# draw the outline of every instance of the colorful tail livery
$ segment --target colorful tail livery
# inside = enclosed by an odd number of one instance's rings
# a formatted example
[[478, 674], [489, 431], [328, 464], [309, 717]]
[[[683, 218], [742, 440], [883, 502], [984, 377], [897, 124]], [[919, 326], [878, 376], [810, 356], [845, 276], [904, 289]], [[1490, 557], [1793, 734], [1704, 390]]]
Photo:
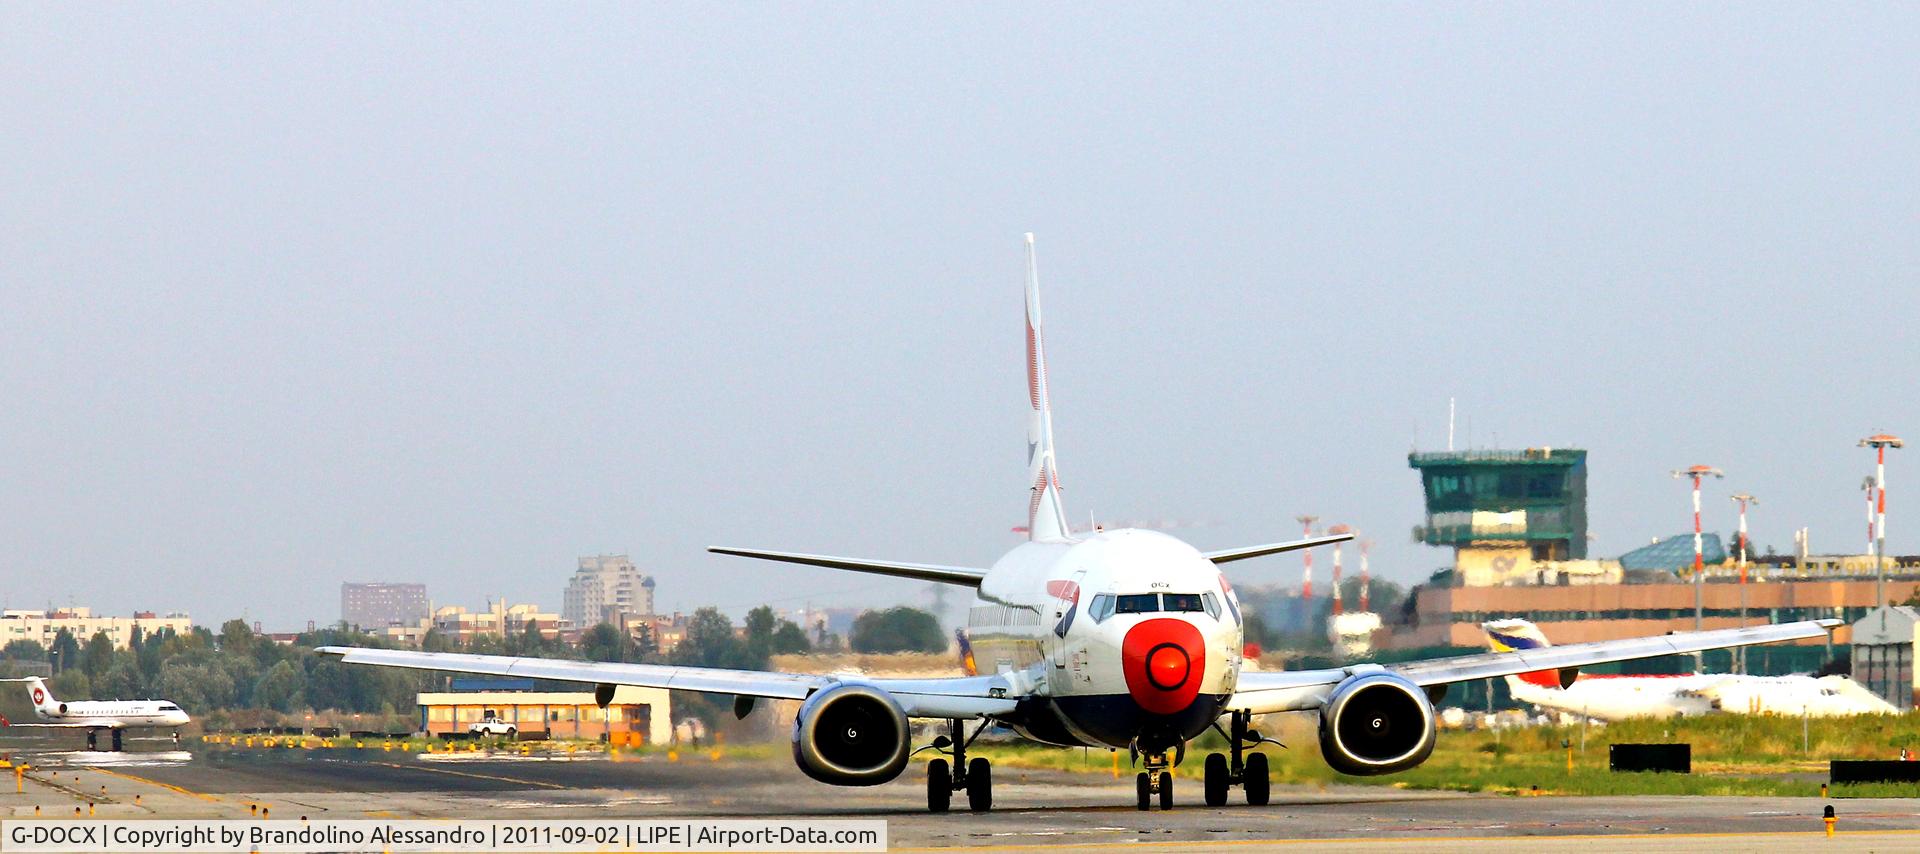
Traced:
[[[1490, 648], [1495, 652], [1509, 652], [1550, 648], [1552, 644], [1532, 622], [1522, 619], [1509, 619], [1483, 623], [1482, 627], [1487, 636]], [[1522, 684], [1540, 688], [1556, 689], [1566, 687], [1557, 671], [1543, 670], [1507, 676], [1508, 685], [1517, 688]]]
[[52, 694], [41, 678], [37, 677], [25, 677], [29, 697], [34, 708], [43, 718], [63, 712], [63, 704], [56, 698]]

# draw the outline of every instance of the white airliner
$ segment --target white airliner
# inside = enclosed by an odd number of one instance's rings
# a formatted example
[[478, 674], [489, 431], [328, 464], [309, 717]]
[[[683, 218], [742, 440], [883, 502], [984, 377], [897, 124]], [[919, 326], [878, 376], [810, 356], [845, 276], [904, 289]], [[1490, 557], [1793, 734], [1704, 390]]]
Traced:
[[1205, 801], [1224, 805], [1230, 786], [1241, 786], [1249, 803], [1265, 804], [1269, 794], [1266, 756], [1247, 750], [1267, 740], [1250, 726], [1254, 714], [1317, 710], [1322, 755], [1339, 772], [1369, 775], [1405, 770], [1424, 762], [1434, 746], [1434, 702], [1455, 682], [1658, 655], [1821, 636], [1834, 621], [1785, 624], [1391, 665], [1366, 664], [1302, 672], [1242, 672], [1243, 625], [1237, 601], [1222, 564], [1347, 540], [1344, 535], [1205, 552], [1163, 533], [1131, 528], [1074, 535], [1060, 501], [1032, 235], [1027, 235], [1028, 539], [986, 569], [728, 548], [713, 552], [959, 585], [978, 591], [964, 632], [978, 671], [950, 678], [890, 679], [337, 647], [317, 650], [353, 663], [596, 683], [603, 702], [622, 684], [736, 695], [735, 713], [744, 717], [759, 697], [802, 701], [791, 738], [796, 765], [811, 778], [836, 785], [876, 785], [895, 780], [914, 755], [909, 718], [945, 719], [949, 732], [926, 747], [951, 757], [928, 761], [928, 806], [937, 813], [948, 809], [953, 792], [965, 790], [970, 808], [985, 811], [993, 802], [988, 760], [965, 757], [971, 741], [992, 724], [1003, 724], [1031, 739], [1049, 744], [1127, 749], [1137, 765], [1137, 807], [1173, 804], [1170, 765], [1180, 763], [1188, 742], [1212, 728], [1228, 737], [1229, 755], [1209, 754], [1204, 764]]
[[[1698, 716], [1718, 712], [1822, 717], [1899, 713], [1899, 709], [1846, 676], [1766, 676], [1719, 674], [1645, 675], [1582, 675], [1570, 684], [1563, 684], [1559, 674], [1550, 670], [1506, 676], [1513, 699], [1549, 710], [1606, 720], [1642, 717]], [[1534, 624], [1521, 618], [1482, 623], [1491, 648], [1497, 652], [1549, 648], [1552, 644]]]
[[25, 677], [0, 681], [24, 682], [37, 719], [41, 723], [15, 723], [1, 719], [7, 726], [24, 727], [87, 728], [88, 749], [96, 749], [98, 732], [110, 730], [112, 750], [122, 750], [122, 732], [129, 727], [178, 727], [189, 722], [189, 717], [177, 704], [163, 700], [62, 701], [54, 697], [40, 677]]

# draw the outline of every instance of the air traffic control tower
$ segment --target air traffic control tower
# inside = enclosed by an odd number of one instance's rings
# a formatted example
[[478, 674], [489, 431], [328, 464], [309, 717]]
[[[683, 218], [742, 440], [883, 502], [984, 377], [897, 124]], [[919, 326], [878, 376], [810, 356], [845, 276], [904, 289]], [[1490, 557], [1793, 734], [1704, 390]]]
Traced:
[[1587, 541], [1587, 491], [1586, 450], [1562, 448], [1531, 448], [1523, 450], [1482, 450], [1409, 453], [1409, 465], [1421, 473], [1425, 498], [1426, 521], [1414, 530], [1415, 539], [1433, 546], [1452, 546], [1455, 550], [1455, 586], [1474, 586], [1568, 582], [1544, 576], [1538, 565], [1549, 562], [1563, 569], [1569, 561], [1585, 561]]

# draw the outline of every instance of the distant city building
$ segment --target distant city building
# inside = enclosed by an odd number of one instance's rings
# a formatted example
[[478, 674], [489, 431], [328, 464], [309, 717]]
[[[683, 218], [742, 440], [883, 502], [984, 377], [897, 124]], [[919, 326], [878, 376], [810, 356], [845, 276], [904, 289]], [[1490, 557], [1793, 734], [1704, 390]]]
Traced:
[[575, 626], [587, 627], [604, 622], [619, 626], [631, 625], [633, 617], [651, 617], [654, 613], [654, 578], [642, 573], [627, 555], [599, 555], [579, 558], [577, 571], [569, 580], [564, 594], [561, 614]]
[[341, 585], [341, 619], [346, 625], [377, 632], [389, 626], [402, 626], [415, 625], [429, 616], [431, 611], [425, 585], [416, 583], [349, 583]]
[[679, 611], [669, 615], [653, 615], [643, 618], [630, 619], [624, 627], [629, 636], [637, 637], [639, 632], [643, 627], [652, 634], [652, 639], [658, 651], [663, 654], [671, 652], [685, 638], [690, 619]]
[[[450, 638], [464, 641], [478, 635], [522, 634], [531, 626], [544, 637], [551, 638], [559, 636], [571, 629], [571, 624], [560, 614], [542, 611], [537, 604], [508, 605], [501, 601], [493, 603], [486, 611], [473, 611], [457, 606], [441, 607], [434, 612], [431, 622], [432, 629]], [[402, 640], [407, 639], [389, 632], [389, 636]]]
[[136, 611], [132, 617], [94, 616], [89, 608], [74, 607], [55, 611], [27, 610], [6, 610], [0, 613], [0, 645], [18, 640], [29, 640], [51, 648], [61, 629], [70, 632], [75, 641], [83, 645], [95, 634], [104, 632], [118, 650], [128, 648], [133, 631], [137, 626], [146, 636], [166, 628], [183, 635], [192, 630], [193, 624], [187, 614], [171, 613], [161, 617], [150, 611]]

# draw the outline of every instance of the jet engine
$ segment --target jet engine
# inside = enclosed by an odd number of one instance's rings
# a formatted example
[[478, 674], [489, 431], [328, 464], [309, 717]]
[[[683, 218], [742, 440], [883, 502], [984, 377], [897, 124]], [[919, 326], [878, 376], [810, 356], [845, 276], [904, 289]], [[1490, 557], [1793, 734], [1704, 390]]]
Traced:
[[1418, 766], [1430, 756], [1435, 743], [1435, 715], [1426, 690], [1397, 674], [1380, 670], [1352, 675], [1337, 686], [1320, 710], [1319, 740], [1322, 753], [1329, 766], [1342, 773], [1366, 776], [1392, 773]]
[[910, 753], [908, 719], [900, 706], [889, 693], [869, 685], [843, 683], [815, 692], [803, 703], [794, 722], [793, 747], [795, 761], [803, 772], [817, 781], [838, 785], [880, 785], [895, 779], [906, 767]]

